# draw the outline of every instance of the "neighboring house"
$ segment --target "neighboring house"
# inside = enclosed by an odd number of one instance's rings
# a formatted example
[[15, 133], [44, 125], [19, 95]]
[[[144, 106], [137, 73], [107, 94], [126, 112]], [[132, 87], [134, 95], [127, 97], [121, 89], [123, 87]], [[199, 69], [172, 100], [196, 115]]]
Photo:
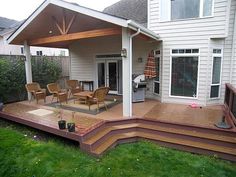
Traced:
[[[0, 17], [0, 55], [23, 55], [24, 53], [24, 47], [19, 45], [9, 45], [7, 41], [7, 39], [19, 26], [22, 22], [17, 21], [2, 17]], [[36, 55], [43, 56], [41, 55], [52, 56], [68, 56], [68, 50], [64, 49], [49, 48], [43, 47], [31, 47], [31, 53], [32, 55]]]
[[[150, 0], [146, 1], [136, 0], [123, 0], [105, 9], [103, 13], [79, 6], [79, 5], [58, 0], [48, 0], [43, 3], [19, 29], [7, 39], [12, 44], [22, 44], [27, 38], [30, 45], [53, 47], [63, 47], [69, 49], [71, 62], [70, 71], [70, 78], [80, 80], [91, 80], [95, 82], [95, 87], [100, 87], [105, 85], [110, 87], [111, 93], [123, 95], [123, 116], [132, 116], [132, 109], [131, 96], [132, 98], [131, 74], [143, 74], [147, 62], [147, 58], [150, 51], [154, 50], [155, 54], [157, 75], [156, 79], [148, 79], [148, 85], [146, 93], [147, 97], [156, 99], [162, 102], [179, 103], [187, 104], [196, 103], [200, 105], [222, 104], [224, 99], [225, 83], [230, 83], [236, 86], [235, 39], [236, 25], [235, 20], [236, 0]], [[67, 26], [68, 31], [59, 26], [66, 19], [72, 22]], [[28, 81], [32, 80], [30, 72], [27, 72]], [[121, 50], [128, 56], [120, 56]], [[135, 32], [139, 37], [132, 38]], [[145, 19], [147, 19], [147, 29], [145, 27]], [[123, 12], [123, 10], [128, 11], [128, 13]], [[138, 4], [137, 8], [134, 4]]]

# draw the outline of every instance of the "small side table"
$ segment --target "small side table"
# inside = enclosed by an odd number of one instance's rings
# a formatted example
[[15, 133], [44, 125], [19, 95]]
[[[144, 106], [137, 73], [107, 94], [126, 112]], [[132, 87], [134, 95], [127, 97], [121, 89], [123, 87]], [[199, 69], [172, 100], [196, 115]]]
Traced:
[[89, 87], [89, 91], [93, 91], [94, 89], [94, 81], [91, 81], [85, 80], [83, 81], [79, 81], [79, 82], [82, 87], [83, 92], [84, 90], [84, 85], [86, 85], [86, 83]]

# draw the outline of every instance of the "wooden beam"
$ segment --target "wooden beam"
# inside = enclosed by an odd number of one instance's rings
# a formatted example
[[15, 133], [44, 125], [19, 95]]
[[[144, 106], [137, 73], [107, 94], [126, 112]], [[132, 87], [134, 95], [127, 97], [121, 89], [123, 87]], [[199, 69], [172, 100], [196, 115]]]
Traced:
[[102, 29], [87, 31], [81, 32], [69, 34], [64, 34], [57, 36], [48, 37], [42, 38], [34, 39], [30, 41], [29, 40], [29, 45], [40, 45], [54, 43], [59, 42], [63, 42], [76, 40], [88, 38], [92, 38], [96, 37], [105, 36], [121, 34], [121, 29], [119, 28], [104, 28], [106, 29]]
[[63, 28], [62, 30], [56, 19], [53, 15], [52, 17], [53, 21], [54, 21], [57, 28], [62, 35], [63, 33]]
[[73, 15], [73, 16], [70, 21], [65, 32], [65, 34], [68, 34], [69, 30], [70, 30], [71, 26], [73, 23], [75, 19], [76, 15]]

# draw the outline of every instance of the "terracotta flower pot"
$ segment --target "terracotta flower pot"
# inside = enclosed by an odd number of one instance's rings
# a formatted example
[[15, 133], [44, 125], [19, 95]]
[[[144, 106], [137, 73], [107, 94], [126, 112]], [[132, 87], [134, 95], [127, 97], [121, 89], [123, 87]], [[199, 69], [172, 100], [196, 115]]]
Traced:
[[65, 120], [62, 120], [58, 121], [59, 130], [60, 129], [66, 129], [66, 121]]
[[75, 123], [67, 123], [67, 127], [69, 132], [75, 132]]

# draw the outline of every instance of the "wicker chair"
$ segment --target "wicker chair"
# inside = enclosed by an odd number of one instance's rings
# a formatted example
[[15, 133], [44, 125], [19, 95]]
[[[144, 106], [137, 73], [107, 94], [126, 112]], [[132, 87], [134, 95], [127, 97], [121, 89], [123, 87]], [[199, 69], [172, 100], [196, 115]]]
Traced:
[[80, 88], [78, 80], [67, 80], [67, 85], [69, 88], [70, 92], [69, 97], [72, 95], [75, 95], [73, 94], [78, 93], [82, 91], [81, 86]]
[[89, 97], [88, 101], [89, 111], [90, 109], [91, 104], [97, 104], [97, 112], [99, 112], [99, 103], [103, 103], [107, 111], [107, 106], [105, 102], [105, 98], [109, 91], [109, 87], [101, 87], [97, 89], [96, 89], [90, 97]]
[[57, 102], [59, 101], [61, 105], [62, 102], [66, 102], [66, 104], [68, 100], [67, 99], [68, 95], [66, 90], [62, 90], [59, 86], [59, 85], [55, 83], [51, 83], [47, 85], [48, 90], [53, 96], [51, 101], [51, 103], [56, 96], [57, 100]]
[[27, 92], [31, 93], [33, 97], [32, 96], [30, 100], [29, 100], [31, 103], [32, 98], [36, 99], [38, 105], [38, 102], [40, 99], [44, 99], [44, 102], [46, 102], [46, 89], [42, 89], [38, 83], [34, 82], [33, 83], [29, 83], [25, 85]]

